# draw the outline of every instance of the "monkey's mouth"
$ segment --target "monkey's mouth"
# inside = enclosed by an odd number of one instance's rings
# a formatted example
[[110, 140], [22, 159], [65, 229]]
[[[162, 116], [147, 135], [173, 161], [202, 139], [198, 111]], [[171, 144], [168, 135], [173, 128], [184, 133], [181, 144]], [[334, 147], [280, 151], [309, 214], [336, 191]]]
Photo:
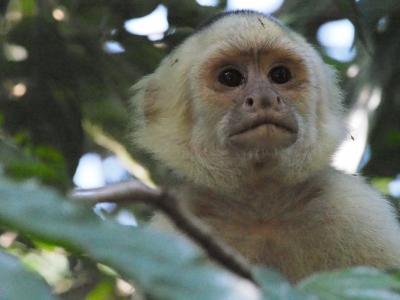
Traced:
[[251, 131], [263, 126], [267, 128], [281, 130], [289, 132], [287, 133], [297, 134], [298, 129], [296, 123], [289, 120], [285, 118], [276, 118], [268, 116], [269, 117], [262, 117], [244, 122], [235, 128], [228, 137], [234, 137], [232, 136], [240, 135], [249, 131]]
[[244, 146], [260, 146], [263, 148], [272, 148], [291, 145], [297, 138], [298, 126], [294, 118], [283, 116], [274, 116], [268, 115], [246, 120], [243, 122], [239, 122], [233, 129], [228, 136], [232, 143]]

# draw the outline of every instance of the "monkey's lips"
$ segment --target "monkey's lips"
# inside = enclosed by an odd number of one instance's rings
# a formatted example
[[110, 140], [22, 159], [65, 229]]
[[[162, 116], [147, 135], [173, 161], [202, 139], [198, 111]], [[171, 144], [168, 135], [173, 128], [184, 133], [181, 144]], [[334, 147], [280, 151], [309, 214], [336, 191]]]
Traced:
[[287, 115], [283, 116], [266, 115], [264, 116], [259, 116], [255, 118], [247, 119], [244, 121], [237, 124], [229, 134], [229, 139], [233, 144], [242, 146], [273, 149], [280, 148], [293, 144], [297, 140], [298, 126], [296, 120], [292, 117]]

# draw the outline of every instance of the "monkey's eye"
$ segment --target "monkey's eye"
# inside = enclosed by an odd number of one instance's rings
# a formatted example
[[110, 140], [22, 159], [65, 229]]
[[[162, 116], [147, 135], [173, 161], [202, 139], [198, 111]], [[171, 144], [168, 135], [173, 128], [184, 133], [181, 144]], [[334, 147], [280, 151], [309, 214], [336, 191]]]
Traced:
[[244, 77], [241, 72], [236, 69], [232, 68], [231, 68], [223, 70], [219, 73], [218, 77], [218, 81], [222, 84], [231, 87], [236, 87], [242, 84], [244, 80]]
[[291, 73], [289, 69], [283, 66], [277, 66], [270, 70], [269, 75], [269, 76], [272, 81], [273, 82], [277, 84], [283, 84], [289, 81], [292, 77]]

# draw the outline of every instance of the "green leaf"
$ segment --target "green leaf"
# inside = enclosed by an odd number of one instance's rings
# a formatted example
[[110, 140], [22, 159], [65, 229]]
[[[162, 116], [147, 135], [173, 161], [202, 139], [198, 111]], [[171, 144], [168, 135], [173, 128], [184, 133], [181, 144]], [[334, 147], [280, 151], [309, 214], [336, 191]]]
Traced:
[[[93, 259], [111, 267], [125, 277], [134, 280], [135, 284], [147, 295], [154, 299], [193, 300], [242, 299], [256, 299], [257, 290], [254, 286], [209, 263], [199, 250], [183, 239], [171, 234], [164, 234], [145, 228], [136, 228], [124, 226], [108, 221], [100, 221], [89, 208], [68, 202], [60, 195], [49, 189], [41, 187], [32, 182], [17, 184], [0, 177], [0, 223], [28, 235], [64, 246], [73, 252], [83, 252]], [[247, 290], [241, 290], [237, 286], [246, 286]]]
[[27, 270], [18, 260], [17, 258], [4, 252], [0, 251], [0, 299], [5, 299], [9, 300], [18, 299], [39, 299], [43, 300], [52, 299], [56, 299], [51, 293], [50, 289], [40, 277], [31, 271]]
[[111, 281], [103, 281], [96, 286], [85, 298], [85, 300], [96, 300], [113, 299], [114, 291], [114, 287]]
[[385, 195], [389, 194], [389, 183], [394, 180], [394, 178], [388, 177], [374, 177], [370, 179], [370, 182], [373, 187], [382, 193], [387, 194]]
[[374, 268], [368, 267], [357, 267], [348, 270], [316, 274], [300, 282], [298, 286], [300, 289], [314, 295], [319, 299], [329, 300], [333, 299], [350, 300], [363, 300], [372, 299], [376, 300], [380, 299], [385, 300], [400, 300], [400, 294], [395, 291], [400, 291], [400, 280], [394, 276]]
[[278, 273], [266, 268], [259, 267], [254, 270], [255, 278], [260, 285], [262, 291], [263, 297], [262, 299], [269, 300], [298, 300], [309, 299], [304, 296], [298, 291], [292, 287], [290, 283]]
[[6, 174], [14, 179], [27, 179], [33, 177], [40, 179], [44, 183], [65, 189], [69, 180], [64, 159], [60, 152], [52, 147], [42, 145], [34, 146], [28, 143], [27, 145], [19, 147], [9, 139], [0, 137], [0, 165], [4, 170]]
[[31, 16], [32, 14], [33, 16], [36, 10], [36, 1], [32, 0], [22, 0], [21, 2], [20, 0], [21, 6], [21, 7], [23, 14]]

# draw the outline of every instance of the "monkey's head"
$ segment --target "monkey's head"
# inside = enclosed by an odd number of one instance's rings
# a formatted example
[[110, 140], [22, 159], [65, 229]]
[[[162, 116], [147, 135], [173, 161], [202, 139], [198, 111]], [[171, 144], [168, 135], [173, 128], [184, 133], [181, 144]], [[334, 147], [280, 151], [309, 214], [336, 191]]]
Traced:
[[341, 96], [336, 84], [335, 74], [321, 59], [314, 49], [301, 37], [270, 17], [259, 13], [246, 11], [219, 15], [201, 27], [165, 58], [155, 72], [141, 80], [135, 87], [137, 91], [133, 101], [136, 108], [135, 120], [137, 127], [135, 134], [136, 143], [153, 154], [156, 158], [180, 174], [200, 184], [211, 185], [215, 183], [228, 185], [237, 184], [242, 180], [263, 179], [273, 176], [292, 182], [301, 180], [327, 166], [334, 151], [342, 137], [344, 130], [341, 118]]

